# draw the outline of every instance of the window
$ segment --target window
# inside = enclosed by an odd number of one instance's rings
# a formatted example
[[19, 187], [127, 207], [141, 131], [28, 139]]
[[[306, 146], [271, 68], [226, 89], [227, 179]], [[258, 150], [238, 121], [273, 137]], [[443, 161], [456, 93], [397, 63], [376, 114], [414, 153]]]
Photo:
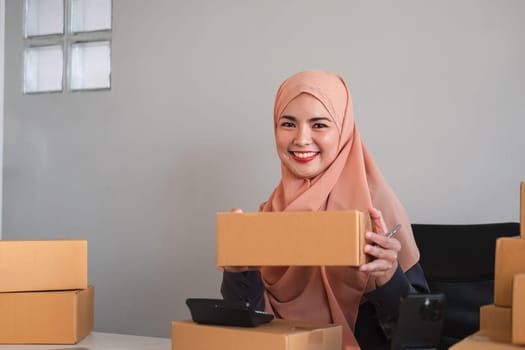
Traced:
[[39, 92], [49, 92], [62, 91], [63, 69], [63, 49], [61, 45], [43, 45], [29, 47], [25, 49], [24, 58], [24, 89], [26, 93]]
[[24, 90], [25, 94], [49, 92], [61, 92], [95, 90], [109, 90], [111, 86], [111, 47], [112, 25], [112, 0], [25, 0]]

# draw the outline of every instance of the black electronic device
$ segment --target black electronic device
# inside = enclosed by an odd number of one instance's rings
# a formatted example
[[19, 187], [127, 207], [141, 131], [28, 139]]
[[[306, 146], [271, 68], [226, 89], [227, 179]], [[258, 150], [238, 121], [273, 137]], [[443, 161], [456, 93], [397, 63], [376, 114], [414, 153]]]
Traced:
[[399, 317], [392, 341], [391, 350], [433, 350], [438, 349], [440, 341], [441, 334], [446, 305], [446, 299], [444, 294], [411, 294], [402, 300], [399, 312]]
[[204, 324], [220, 325], [244, 327], [255, 327], [262, 324], [270, 322], [275, 317], [271, 314], [253, 309], [248, 302], [234, 301], [227, 301], [219, 299], [193, 298], [187, 298], [186, 303], [190, 310], [192, 320], [197, 323]]

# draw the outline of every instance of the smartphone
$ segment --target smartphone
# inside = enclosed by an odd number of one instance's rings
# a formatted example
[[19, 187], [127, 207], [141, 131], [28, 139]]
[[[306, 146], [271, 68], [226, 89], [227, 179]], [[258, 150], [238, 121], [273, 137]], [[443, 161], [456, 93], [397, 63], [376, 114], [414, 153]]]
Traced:
[[402, 300], [400, 306], [398, 322], [392, 339], [391, 350], [438, 350], [446, 307], [446, 298], [444, 294], [411, 294]]

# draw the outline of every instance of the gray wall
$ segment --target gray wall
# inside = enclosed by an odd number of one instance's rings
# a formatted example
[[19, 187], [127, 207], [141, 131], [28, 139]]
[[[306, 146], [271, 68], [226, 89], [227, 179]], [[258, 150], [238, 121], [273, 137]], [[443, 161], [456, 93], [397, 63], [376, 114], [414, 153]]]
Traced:
[[333, 69], [347, 78], [353, 93], [357, 123], [370, 150], [416, 223], [478, 223], [519, 220], [519, 182], [525, 178], [525, 2], [520, 0], [366, 1], [229, 1], [115, 0], [112, 63], [112, 91], [22, 96], [22, 0], [7, 0], [6, 33], [5, 143], [3, 232], [6, 239], [88, 238], [89, 242], [89, 280], [96, 288], [96, 330], [155, 336], [169, 336], [171, 320], [189, 317], [183, 301], [189, 296], [218, 297], [221, 273], [215, 268], [214, 237], [215, 213], [237, 206], [254, 212], [279, 180], [279, 163], [274, 151], [272, 127], [273, 96], [280, 82], [289, 75], [305, 68]]
[[[5, 0], [0, 0], [0, 164], [3, 164], [3, 134], [4, 118], [3, 114], [4, 108], [4, 101], [3, 103], [4, 95], [4, 51], [5, 15]], [[3, 175], [4, 174], [0, 173], [0, 198], [2, 198], [2, 189]], [[2, 218], [0, 214], [0, 240], [2, 238]], [[2, 212], [2, 202], [0, 199], [0, 213]]]

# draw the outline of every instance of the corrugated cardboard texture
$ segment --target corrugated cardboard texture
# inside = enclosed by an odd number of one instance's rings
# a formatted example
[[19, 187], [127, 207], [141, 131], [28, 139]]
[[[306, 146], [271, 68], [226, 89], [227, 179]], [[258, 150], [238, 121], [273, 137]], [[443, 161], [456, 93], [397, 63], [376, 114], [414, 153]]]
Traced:
[[519, 345], [515, 345], [510, 342], [511, 338], [511, 334], [510, 331], [484, 330], [480, 330], [479, 332], [475, 333], [449, 348], [451, 350], [523, 350], [524, 348]]
[[521, 238], [525, 238], [525, 182], [524, 180], [521, 184], [520, 204], [520, 228]]
[[87, 288], [87, 240], [35, 240], [31, 241], [13, 240], [0, 240], [0, 292], [55, 290], [82, 289]]
[[508, 332], [511, 330], [512, 322], [512, 308], [508, 307], [501, 307], [491, 304], [493, 305], [485, 305], [480, 308], [480, 330], [502, 330]]
[[520, 344], [525, 345], [525, 274], [517, 274], [514, 276], [513, 291], [513, 296], [512, 319], [512, 342], [515, 344]]
[[496, 242], [495, 271], [494, 304], [498, 306], [508, 307], [512, 307], [512, 298], [513, 278], [516, 273], [525, 273], [525, 239], [503, 237], [505, 238], [498, 238]]
[[269, 323], [253, 328], [200, 325], [190, 321], [172, 321], [172, 350], [208, 349], [219, 350], [247, 349], [254, 350], [340, 350], [342, 346], [342, 328], [338, 325], [328, 325], [277, 319]]
[[0, 343], [5, 344], [75, 344], [87, 335], [93, 328], [94, 287], [90, 285], [87, 289], [70, 291], [28, 292], [0, 293]]
[[323, 265], [356, 266], [361, 265], [367, 261], [363, 250], [364, 244], [364, 233], [369, 230], [371, 224], [368, 214], [358, 211], [323, 211], [319, 212], [270, 212], [248, 213], [217, 213], [217, 266], [318, 266]]

